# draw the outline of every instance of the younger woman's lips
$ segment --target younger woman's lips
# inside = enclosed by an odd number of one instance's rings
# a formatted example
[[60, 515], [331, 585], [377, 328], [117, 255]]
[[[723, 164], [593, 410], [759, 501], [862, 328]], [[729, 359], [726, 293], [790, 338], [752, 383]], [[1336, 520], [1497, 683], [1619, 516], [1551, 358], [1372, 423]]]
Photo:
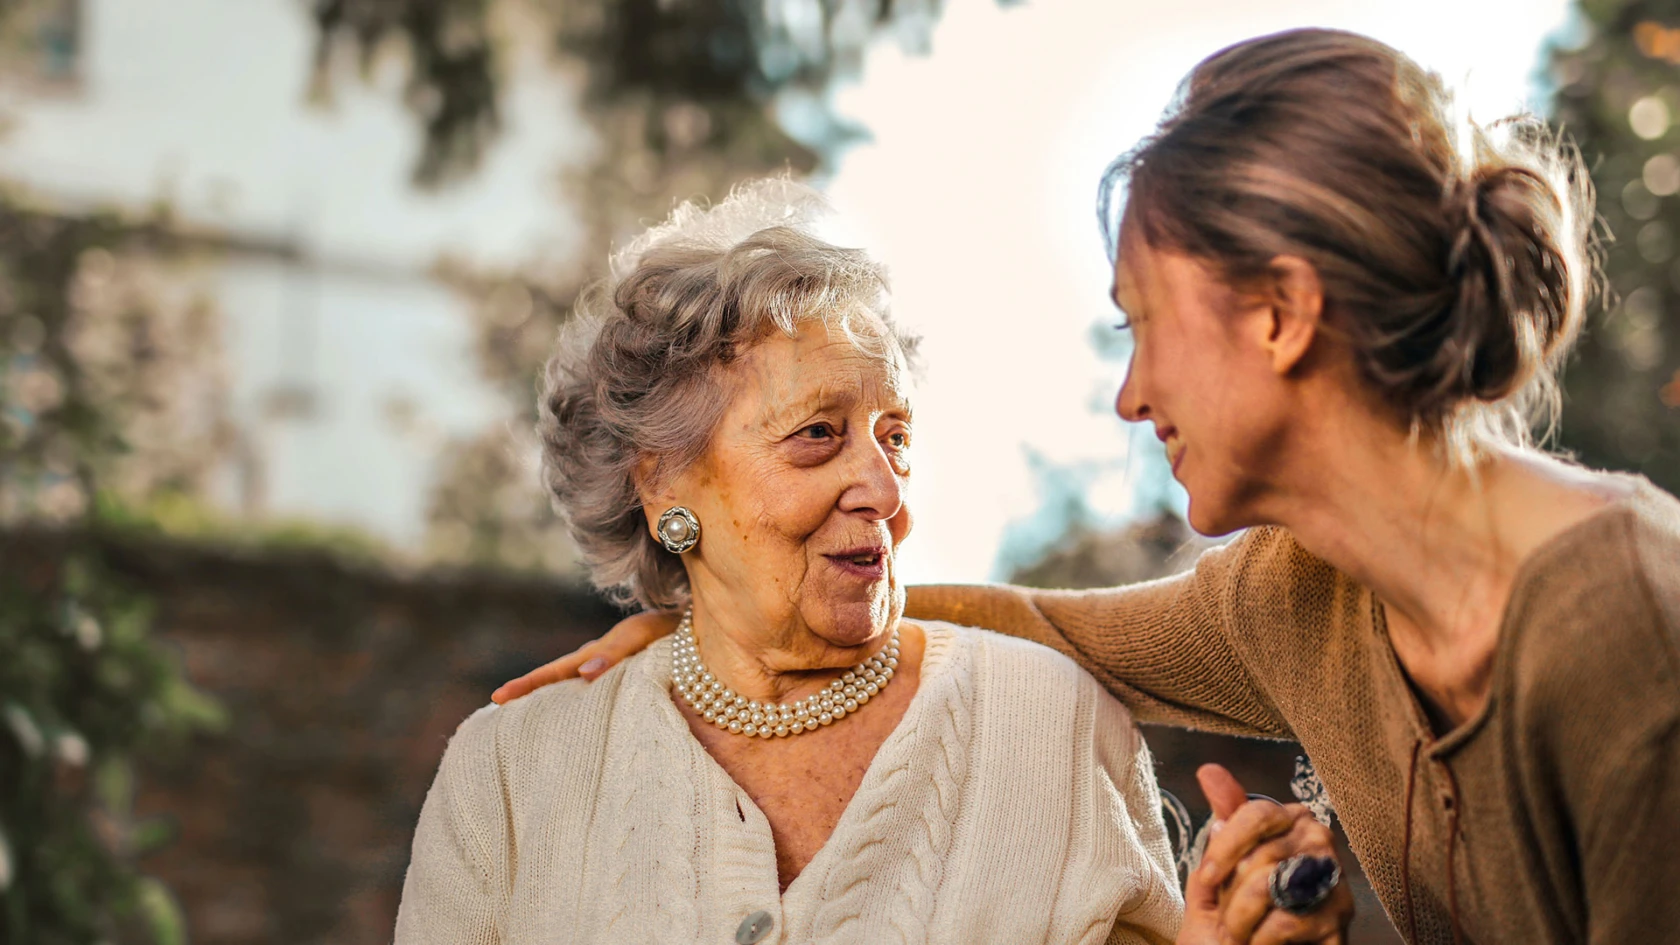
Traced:
[[1186, 449], [1182, 442], [1170, 437], [1166, 444], [1166, 450], [1169, 461], [1170, 470], [1175, 476], [1182, 462]]

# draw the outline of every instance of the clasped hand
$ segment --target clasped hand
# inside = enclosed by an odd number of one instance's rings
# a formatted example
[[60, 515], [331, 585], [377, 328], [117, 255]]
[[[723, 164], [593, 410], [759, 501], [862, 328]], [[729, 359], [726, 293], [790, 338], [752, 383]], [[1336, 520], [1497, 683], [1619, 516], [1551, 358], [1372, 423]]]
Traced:
[[1324, 902], [1305, 914], [1295, 914], [1276, 907], [1271, 894], [1271, 879], [1279, 864], [1298, 854], [1336, 858], [1331, 829], [1318, 822], [1303, 804], [1282, 805], [1265, 799], [1250, 800], [1240, 783], [1223, 766], [1203, 765], [1196, 775], [1216, 817], [1202, 859], [1189, 876], [1185, 888], [1186, 912], [1178, 940], [1179, 945], [1275, 945], [1279, 943], [1323, 943], [1343, 945], [1353, 912], [1353, 897], [1345, 882], [1338, 883]]

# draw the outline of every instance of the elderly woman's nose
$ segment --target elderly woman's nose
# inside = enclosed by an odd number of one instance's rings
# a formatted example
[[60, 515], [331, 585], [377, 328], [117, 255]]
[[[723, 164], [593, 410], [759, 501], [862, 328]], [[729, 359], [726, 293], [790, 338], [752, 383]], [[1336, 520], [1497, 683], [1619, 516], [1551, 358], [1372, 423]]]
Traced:
[[867, 446], [858, 450], [858, 456], [848, 469], [848, 482], [840, 497], [840, 506], [843, 511], [866, 513], [873, 519], [887, 519], [897, 515], [903, 505], [906, 482], [881, 446], [871, 441]]

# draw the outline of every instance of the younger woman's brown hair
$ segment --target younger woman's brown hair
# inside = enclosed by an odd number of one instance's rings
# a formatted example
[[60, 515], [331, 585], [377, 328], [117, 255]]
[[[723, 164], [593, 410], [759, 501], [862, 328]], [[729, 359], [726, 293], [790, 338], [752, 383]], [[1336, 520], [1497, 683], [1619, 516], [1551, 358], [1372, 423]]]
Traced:
[[[1315, 265], [1324, 286], [1327, 328], [1349, 344], [1362, 375], [1402, 420], [1442, 438], [1455, 457], [1469, 458], [1491, 442], [1527, 442], [1536, 421], [1556, 419], [1556, 371], [1580, 330], [1595, 274], [1591, 183], [1575, 150], [1537, 119], [1522, 116], [1484, 126], [1453, 120], [1450, 96], [1438, 77], [1380, 41], [1341, 31], [1306, 29], [1252, 39], [1216, 53], [1193, 69], [1154, 135], [1111, 165], [1103, 180], [1098, 205], [1113, 258], [1121, 229], [1132, 229], [1152, 247], [1176, 250], [1208, 261], [1233, 285], [1261, 276], [1279, 255], [1300, 256]], [[1113, 199], [1121, 185], [1129, 192], [1121, 222], [1114, 222]]]

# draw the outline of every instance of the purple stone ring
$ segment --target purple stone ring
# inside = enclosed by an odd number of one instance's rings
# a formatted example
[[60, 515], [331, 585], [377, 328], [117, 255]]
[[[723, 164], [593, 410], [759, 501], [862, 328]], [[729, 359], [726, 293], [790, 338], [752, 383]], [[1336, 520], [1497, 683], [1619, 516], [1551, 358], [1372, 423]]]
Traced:
[[1298, 854], [1278, 863], [1273, 869], [1269, 884], [1270, 898], [1277, 908], [1295, 915], [1310, 913], [1328, 898], [1341, 879], [1341, 870], [1334, 857]]

